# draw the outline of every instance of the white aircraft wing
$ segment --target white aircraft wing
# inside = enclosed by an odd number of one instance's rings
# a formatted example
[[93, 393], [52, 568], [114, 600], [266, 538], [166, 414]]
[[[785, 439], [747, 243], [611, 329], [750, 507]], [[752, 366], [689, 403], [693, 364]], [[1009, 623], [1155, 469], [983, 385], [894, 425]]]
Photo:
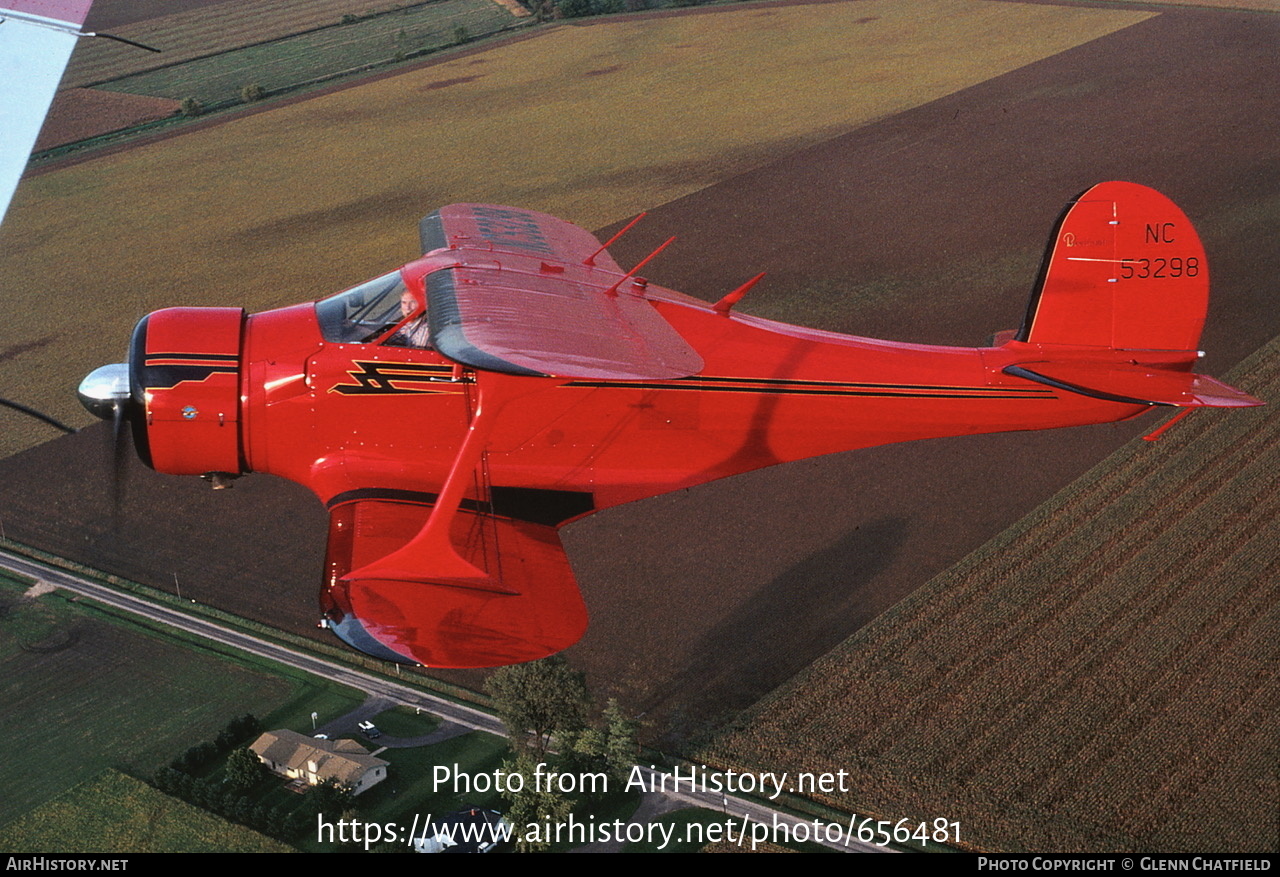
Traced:
[[0, 0], [0, 221], [6, 212], [25, 167], [91, 4], [93, 0]]

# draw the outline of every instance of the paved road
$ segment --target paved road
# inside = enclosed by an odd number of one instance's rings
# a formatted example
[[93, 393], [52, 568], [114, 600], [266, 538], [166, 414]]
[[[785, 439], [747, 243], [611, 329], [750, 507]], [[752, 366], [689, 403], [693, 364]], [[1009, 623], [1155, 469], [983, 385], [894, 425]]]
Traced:
[[[454, 727], [448, 734], [458, 733], [458, 727], [505, 736], [505, 729], [497, 718], [474, 708], [427, 694], [416, 689], [246, 634], [80, 577], [0, 549], [0, 566], [21, 575], [82, 595], [115, 608], [348, 685], [382, 701], [426, 709]], [[648, 768], [640, 768], [636, 778], [642, 777], [646, 788], [660, 790], [662, 799], [723, 812], [734, 824], [736, 833], [750, 835], [749, 821], [769, 826], [787, 826], [787, 832], [807, 823], [806, 837], [812, 834], [813, 820], [800, 819], [740, 798], [700, 790], [691, 783], [673, 784], [671, 776]], [[884, 852], [881, 848], [851, 840], [846, 846], [841, 835], [834, 840], [814, 836], [813, 841], [840, 851]], [[648, 815], [636, 813], [644, 819], [670, 808], [661, 805]], [[384, 708], [375, 701], [369, 708]]]
[[505, 730], [498, 719], [480, 710], [430, 695], [411, 687], [276, 644], [222, 626], [212, 621], [183, 613], [132, 594], [122, 592], [8, 552], [0, 551], [0, 565], [15, 572], [91, 598], [105, 604], [323, 677], [408, 706], [421, 707], [449, 721], [467, 728], [505, 736]]

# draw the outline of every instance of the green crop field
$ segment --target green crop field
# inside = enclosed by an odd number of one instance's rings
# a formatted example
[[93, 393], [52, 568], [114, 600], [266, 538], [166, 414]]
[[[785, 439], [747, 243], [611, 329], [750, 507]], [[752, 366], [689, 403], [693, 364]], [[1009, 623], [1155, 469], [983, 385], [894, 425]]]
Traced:
[[474, 38], [501, 30], [515, 21], [509, 12], [490, 0], [444, 0], [434, 3], [246, 47], [104, 82], [101, 87], [111, 91], [178, 99], [193, 97], [204, 103], [239, 99], [242, 88], [251, 82], [271, 92], [337, 73], [456, 44], [460, 27], [465, 38]]
[[[994, 850], [1077, 850], [1252, 851], [1275, 848], [1280, 786], [1280, 683], [1274, 664], [1280, 621], [1280, 473], [1275, 464], [1280, 438], [1280, 416], [1272, 407], [1202, 414], [1174, 427], [1159, 443], [1132, 442], [1010, 530], [890, 610], [745, 717], [707, 753], [721, 763], [798, 770], [850, 770], [852, 792], [830, 802], [883, 818], [960, 821], [964, 845]], [[1267, 400], [1280, 397], [1279, 338], [1240, 365], [1228, 380]]]
[[208, 812], [158, 792], [145, 783], [110, 768], [90, 780], [80, 783], [0, 830], [0, 850], [15, 852], [101, 853], [130, 852], [293, 852], [293, 848], [242, 826], [232, 824]]
[[193, 744], [212, 738], [233, 717], [250, 711], [274, 726], [305, 726], [313, 709], [327, 721], [352, 709], [363, 700], [357, 693], [300, 674], [278, 673], [246, 662], [232, 661], [201, 647], [173, 642], [103, 618], [97, 612], [54, 593], [32, 599], [20, 597], [22, 585], [7, 580], [0, 587], [0, 721], [7, 730], [0, 744], [0, 826], [110, 766], [148, 775]]
[[404, 3], [391, 0], [368, 0], [357, 5], [347, 0], [227, 0], [213, 4], [183, 0], [170, 0], [173, 13], [109, 28], [111, 33], [163, 50], [158, 55], [107, 40], [84, 40], [78, 45], [62, 83], [64, 87], [100, 83], [143, 71], [289, 36], [302, 31], [340, 24], [345, 16], [356, 14], [362, 19], [343, 24], [339, 31], [359, 33], [385, 19], [362, 16], [407, 7], [396, 16], [409, 15], [419, 28], [434, 18], [452, 30], [454, 18], [469, 27], [480, 24], [477, 16], [501, 16], [509, 23], [513, 17], [492, 0], [437, 0], [431, 3]]
[[[512, 203], [554, 213], [593, 229], [722, 180], [790, 151], [937, 98], [1144, 19], [1146, 12], [991, 2], [869, 0], [865, 2], [760, 8], [745, 4], [714, 12], [549, 28], [528, 39], [25, 179], [0, 233], [0, 278], [13, 318], [0, 327], [0, 396], [40, 407], [76, 426], [90, 422], [72, 396], [80, 377], [99, 364], [121, 360], [132, 324], [150, 310], [169, 305], [242, 305], [254, 311], [324, 296], [417, 256], [416, 220], [440, 205], [464, 200]], [[0, 413], [0, 455], [52, 438], [50, 429], [6, 410]]]

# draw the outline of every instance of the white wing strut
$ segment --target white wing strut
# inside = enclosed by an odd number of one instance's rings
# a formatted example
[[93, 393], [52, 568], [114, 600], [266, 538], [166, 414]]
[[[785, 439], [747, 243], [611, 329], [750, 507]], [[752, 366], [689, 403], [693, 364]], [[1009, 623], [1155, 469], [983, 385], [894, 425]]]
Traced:
[[0, 0], [0, 100], [0, 221], [6, 212], [23, 172], [91, 4], [92, 0]]

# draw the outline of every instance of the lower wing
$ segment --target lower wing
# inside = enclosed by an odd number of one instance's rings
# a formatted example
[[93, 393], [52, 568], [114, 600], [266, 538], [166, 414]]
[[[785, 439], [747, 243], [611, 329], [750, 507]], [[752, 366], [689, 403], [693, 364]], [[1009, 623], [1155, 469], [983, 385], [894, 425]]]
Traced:
[[320, 598], [326, 625], [344, 642], [376, 658], [436, 667], [467, 668], [507, 665], [543, 658], [576, 643], [587, 627], [587, 613], [555, 527], [497, 516], [485, 510], [459, 508], [450, 525], [450, 541], [460, 557], [488, 575], [480, 579], [459, 578], [441, 557], [441, 570], [433, 571], [430, 561], [405, 578], [365, 578], [358, 574], [404, 546], [423, 529], [433, 506], [429, 502], [360, 498], [331, 508], [325, 584]]

